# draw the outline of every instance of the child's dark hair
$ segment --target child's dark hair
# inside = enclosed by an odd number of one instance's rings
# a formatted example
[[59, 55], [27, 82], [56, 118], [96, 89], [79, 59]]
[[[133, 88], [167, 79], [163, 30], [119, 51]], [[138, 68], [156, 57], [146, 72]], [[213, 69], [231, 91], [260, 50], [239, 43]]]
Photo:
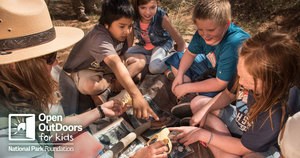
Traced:
[[99, 21], [100, 24], [104, 25], [106, 24], [110, 26], [112, 23], [113, 22], [123, 17], [132, 19], [134, 16], [134, 11], [133, 7], [129, 1], [127, 0], [103, 0], [102, 9], [102, 10]]
[[[144, 5], [149, 3], [151, 0], [131, 0], [131, 2], [134, 8], [135, 12], [135, 16], [136, 20], [138, 18], [140, 18], [139, 9], [137, 8], [141, 5]], [[159, 5], [160, 1], [160, 0], [156, 0], [156, 1]]]

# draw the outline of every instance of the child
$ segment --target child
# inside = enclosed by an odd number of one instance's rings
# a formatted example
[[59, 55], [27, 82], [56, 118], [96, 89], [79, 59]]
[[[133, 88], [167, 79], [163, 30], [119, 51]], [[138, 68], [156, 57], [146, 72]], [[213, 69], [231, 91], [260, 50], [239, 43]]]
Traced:
[[96, 104], [100, 102], [105, 102], [111, 90], [114, 91], [118, 91], [120, 86], [125, 88], [126, 90], [132, 98], [134, 111], [138, 118], [148, 118], [150, 113], [155, 119], [158, 119], [157, 115], [151, 109], [132, 79], [134, 75], [129, 72], [123, 62], [123, 54], [127, 49], [127, 37], [131, 30], [132, 26], [132, 19], [134, 15], [134, 10], [130, 3], [126, 0], [125, 1], [113, 0], [105, 0], [102, 5], [102, 12], [98, 23], [85, 37], [74, 46], [63, 68], [66, 73], [72, 78], [79, 92], [84, 95], [90, 95]]
[[[282, 128], [278, 137], [278, 142], [280, 149], [282, 158], [289, 158], [300, 157], [299, 147], [300, 143], [298, 135], [299, 135], [300, 130], [300, 126], [298, 126], [300, 122], [300, 90], [296, 85], [289, 90], [288, 105], [287, 110], [289, 114], [289, 117], [286, 122], [283, 128]], [[244, 158], [265, 158], [263, 157], [265, 156], [260, 153], [250, 153], [244, 156], [242, 157]]]
[[[287, 102], [289, 90], [292, 86], [299, 85], [300, 77], [299, 73], [300, 65], [300, 45], [287, 34], [276, 32], [264, 32], [258, 34], [245, 42], [240, 50], [237, 70], [239, 87], [236, 83], [234, 86], [238, 90], [236, 97], [236, 104], [227, 106], [235, 96], [227, 89], [220, 93], [210, 101], [204, 108], [199, 110], [196, 114], [201, 113], [201, 117], [197, 120], [198, 123], [203, 120], [206, 122], [203, 128], [193, 127], [186, 127], [172, 128], [172, 130], [184, 132], [177, 137], [180, 141], [186, 145], [199, 141], [205, 142], [212, 151], [215, 157], [236, 157], [253, 152], [259, 152], [265, 157], [272, 156], [276, 157], [280, 154], [277, 142], [277, 138], [280, 130], [283, 126], [287, 117]], [[206, 113], [209, 111], [213, 113]]]
[[176, 77], [172, 85], [172, 91], [180, 100], [186, 100], [187, 98], [182, 96], [188, 96], [189, 93], [198, 93], [203, 96], [212, 97], [225, 88], [230, 80], [232, 79], [236, 71], [237, 55], [238, 48], [245, 39], [249, 38], [249, 34], [244, 31], [232, 23], [231, 22], [231, 7], [229, 1], [225, 0], [202, 0], [196, 3], [193, 13], [193, 21], [197, 28], [197, 30], [190, 43], [187, 50], [183, 53], [177, 53], [170, 57], [165, 63], [170, 66], [172, 71]]
[[127, 60], [135, 63], [131, 66], [133, 74], [137, 74], [142, 71], [146, 64], [149, 64], [149, 72], [153, 74], [162, 73], [167, 70], [167, 66], [165, 65], [165, 61], [168, 57], [168, 53], [170, 52], [173, 47], [173, 38], [177, 45], [177, 51], [183, 51], [185, 48], [185, 43], [183, 39], [180, 35], [178, 31], [172, 25], [166, 13], [158, 6], [159, 0], [133, 0], [132, 2], [135, 10], [136, 16], [133, 27], [134, 34], [138, 41], [136, 45], [128, 49], [126, 56]]

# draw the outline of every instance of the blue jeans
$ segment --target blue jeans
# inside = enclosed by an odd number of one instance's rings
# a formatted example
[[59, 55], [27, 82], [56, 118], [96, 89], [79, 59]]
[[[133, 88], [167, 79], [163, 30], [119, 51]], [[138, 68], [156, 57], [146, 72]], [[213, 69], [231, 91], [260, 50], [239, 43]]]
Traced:
[[[216, 77], [212, 75], [208, 75], [206, 74], [210, 71], [214, 71], [212, 69], [208, 67], [208, 60], [204, 54], [198, 54], [195, 58], [192, 64], [189, 69], [185, 72], [185, 75], [188, 76], [191, 80], [193, 82], [197, 81], [201, 81], [209, 78], [213, 78]], [[182, 51], [174, 54], [165, 61], [166, 65], [170, 68], [172, 66], [176, 68], [177, 70], [179, 67], [180, 61], [183, 55]], [[201, 93], [198, 94], [201, 95], [205, 95], [203, 96], [213, 97], [219, 93], [219, 91], [215, 92]]]

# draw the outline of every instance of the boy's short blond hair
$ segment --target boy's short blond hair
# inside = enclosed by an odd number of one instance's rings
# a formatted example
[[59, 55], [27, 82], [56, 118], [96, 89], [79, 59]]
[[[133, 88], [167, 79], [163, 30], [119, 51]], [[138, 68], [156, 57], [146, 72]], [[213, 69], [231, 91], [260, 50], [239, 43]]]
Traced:
[[231, 22], [231, 6], [229, 1], [227, 0], [199, 0], [194, 9], [192, 18], [195, 23], [195, 19], [208, 20], [206, 19], [213, 20], [219, 24], [222, 25], [228, 23], [230, 20]]

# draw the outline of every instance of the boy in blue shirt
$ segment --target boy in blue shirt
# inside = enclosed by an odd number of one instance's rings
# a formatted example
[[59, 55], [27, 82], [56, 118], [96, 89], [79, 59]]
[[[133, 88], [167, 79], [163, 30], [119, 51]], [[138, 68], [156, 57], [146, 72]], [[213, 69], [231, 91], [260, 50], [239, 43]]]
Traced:
[[236, 68], [238, 56], [237, 53], [239, 47], [244, 40], [250, 37], [250, 35], [240, 28], [232, 23], [231, 22], [231, 7], [229, 1], [220, 0], [214, 1], [208, 1], [204, 0], [197, 3], [194, 9], [192, 17], [197, 29], [187, 49], [184, 53], [177, 53], [170, 57], [166, 62], [170, 67], [175, 76], [172, 86], [172, 91], [178, 99], [190, 93], [199, 93], [205, 102], [212, 97], [225, 88], [236, 72]]

